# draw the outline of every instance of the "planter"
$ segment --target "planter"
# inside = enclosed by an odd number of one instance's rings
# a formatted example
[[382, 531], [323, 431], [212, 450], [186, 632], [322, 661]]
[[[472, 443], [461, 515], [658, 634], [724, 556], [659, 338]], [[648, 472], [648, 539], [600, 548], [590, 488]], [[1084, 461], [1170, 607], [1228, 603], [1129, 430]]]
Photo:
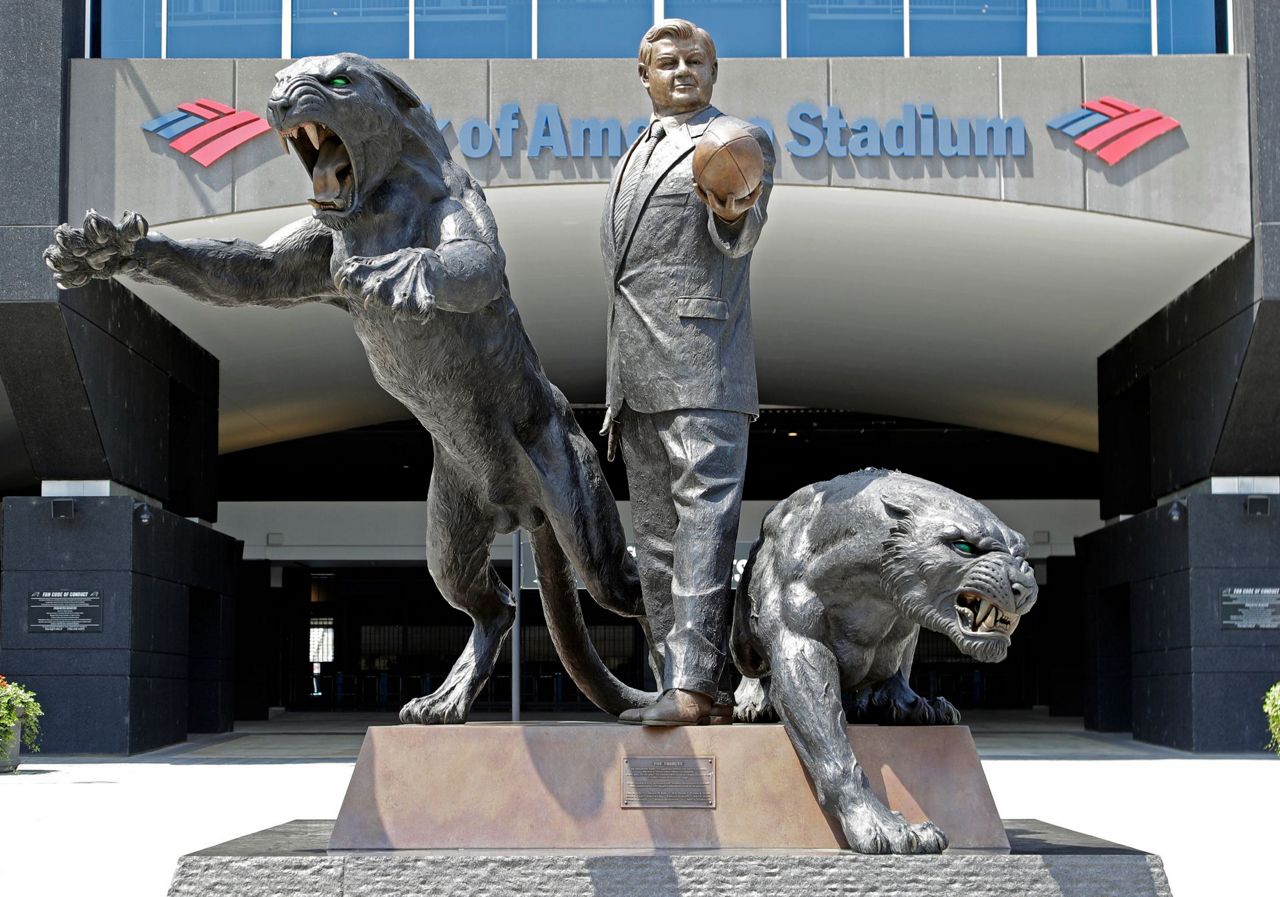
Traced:
[[16, 714], [17, 720], [5, 753], [0, 756], [0, 774], [15, 772], [19, 765], [19, 755], [21, 747], [22, 725], [22, 719], [25, 714], [24, 710], [19, 709]]

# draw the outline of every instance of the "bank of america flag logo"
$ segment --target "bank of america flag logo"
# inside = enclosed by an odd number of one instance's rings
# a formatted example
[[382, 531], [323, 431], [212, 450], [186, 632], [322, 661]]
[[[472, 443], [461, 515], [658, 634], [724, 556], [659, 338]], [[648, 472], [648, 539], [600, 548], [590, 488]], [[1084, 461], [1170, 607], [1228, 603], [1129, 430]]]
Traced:
[[169, 147], [207, 168], [234, 149], [270, 130], [271, 126], [261, 117], [251, 112], [240, 110], [213, 100], [203, 98], [178, 105], [176, 110], [143, 123], [142, 130], [170, 140]]
[[1178, 121], [1152, 108], [1143, 108], [1113, 97], [1103, 97], [1082, 104], [1081, 108], [1067, 113], [1049, 122], [1047, 126], [1074, 138], [1074, 143], [1087, 153], [1093, 153], [1109, 165], [1115, 165], [1136, 150], [1180, 126]]

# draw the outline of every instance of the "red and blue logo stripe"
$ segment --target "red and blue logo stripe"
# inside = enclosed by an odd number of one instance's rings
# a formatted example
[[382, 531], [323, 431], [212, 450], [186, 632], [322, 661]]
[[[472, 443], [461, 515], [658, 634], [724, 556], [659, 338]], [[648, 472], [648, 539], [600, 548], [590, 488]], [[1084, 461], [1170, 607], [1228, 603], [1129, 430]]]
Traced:
[[234, 149], [270, 130], [271, 126], [261, 116], [212, 100], [203, 98], [180, 104], [176, 110], [148, 121], [141, 126], [143, 130], [169, 140], [170, 147], [207, 168]]
[[1081, 108], [1067, 113], [1049, 122], [1047, 126], [1074, 138], [1074, 143], [1087, 153], [1093, 153], [1109, 165], [1115, 165], [1133, 152], [1164, 134], [1181, 127], [1178, 121], [1152, 108], [1143, 108], [1113, 97], [1104, 97], [1081, 104]]

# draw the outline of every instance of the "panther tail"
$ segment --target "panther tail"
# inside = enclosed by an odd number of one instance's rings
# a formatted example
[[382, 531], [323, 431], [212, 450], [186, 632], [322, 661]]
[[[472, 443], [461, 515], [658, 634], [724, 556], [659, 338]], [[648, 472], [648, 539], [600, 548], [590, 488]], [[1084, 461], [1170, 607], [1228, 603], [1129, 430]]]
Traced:
[[592, 643], [582, 613], [572, 568], [550, 525], [544, 525], [531, 532], [542, 603], [551, 639], [562, 662], [571, 679], [587, 698], [607, 713], [617, 716], [624, 710], [649, 706], [659, 696], [633, 688], [618, 680], [601, 660]]
[[763, 543], [763, 534], [751, 548], [735, 593], [734, 613], [730, 643], [731, 653], [737, 669], [746, 676], [758, 679], [769, 675], [769, 662], [753, 633], [751, 625], [751, 600], [749, 592], [757, 554]]

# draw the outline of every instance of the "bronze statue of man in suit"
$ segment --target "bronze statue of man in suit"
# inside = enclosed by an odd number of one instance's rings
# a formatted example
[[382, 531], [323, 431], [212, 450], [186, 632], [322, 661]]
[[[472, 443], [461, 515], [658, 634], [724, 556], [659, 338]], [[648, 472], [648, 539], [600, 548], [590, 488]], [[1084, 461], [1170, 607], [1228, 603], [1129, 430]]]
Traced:
[[[607, 415], [610, 453], [620, 444], [628, 478], [643, 596], [662, 673], [663, 698], [649, 708], [623, 713], [623, 721], [667, 725], [731, 722], [731, 699], [719, 686], [724, 667], [731, 606], [729, 592], [745, 468], [749, 422], [759, 412], [749, 304], [750, 256], [764, 226], [774, 157], [772, 143], [762, 129], [722, 113], [709, 104], [718, 69], [711, 36], [690, 22], [671, 18], [646, 32], [639, 51], [639, 76], [653, 103], [653, 120], [616, 166], [602, 221], [602, 249], [611, 292], [608, 336]], [[711, 129], [748, 132], [759, 144], [764, 157], [764, 178], [754, 191], [742, 197], [719, 196], [694, 185], [694, 145]]]

